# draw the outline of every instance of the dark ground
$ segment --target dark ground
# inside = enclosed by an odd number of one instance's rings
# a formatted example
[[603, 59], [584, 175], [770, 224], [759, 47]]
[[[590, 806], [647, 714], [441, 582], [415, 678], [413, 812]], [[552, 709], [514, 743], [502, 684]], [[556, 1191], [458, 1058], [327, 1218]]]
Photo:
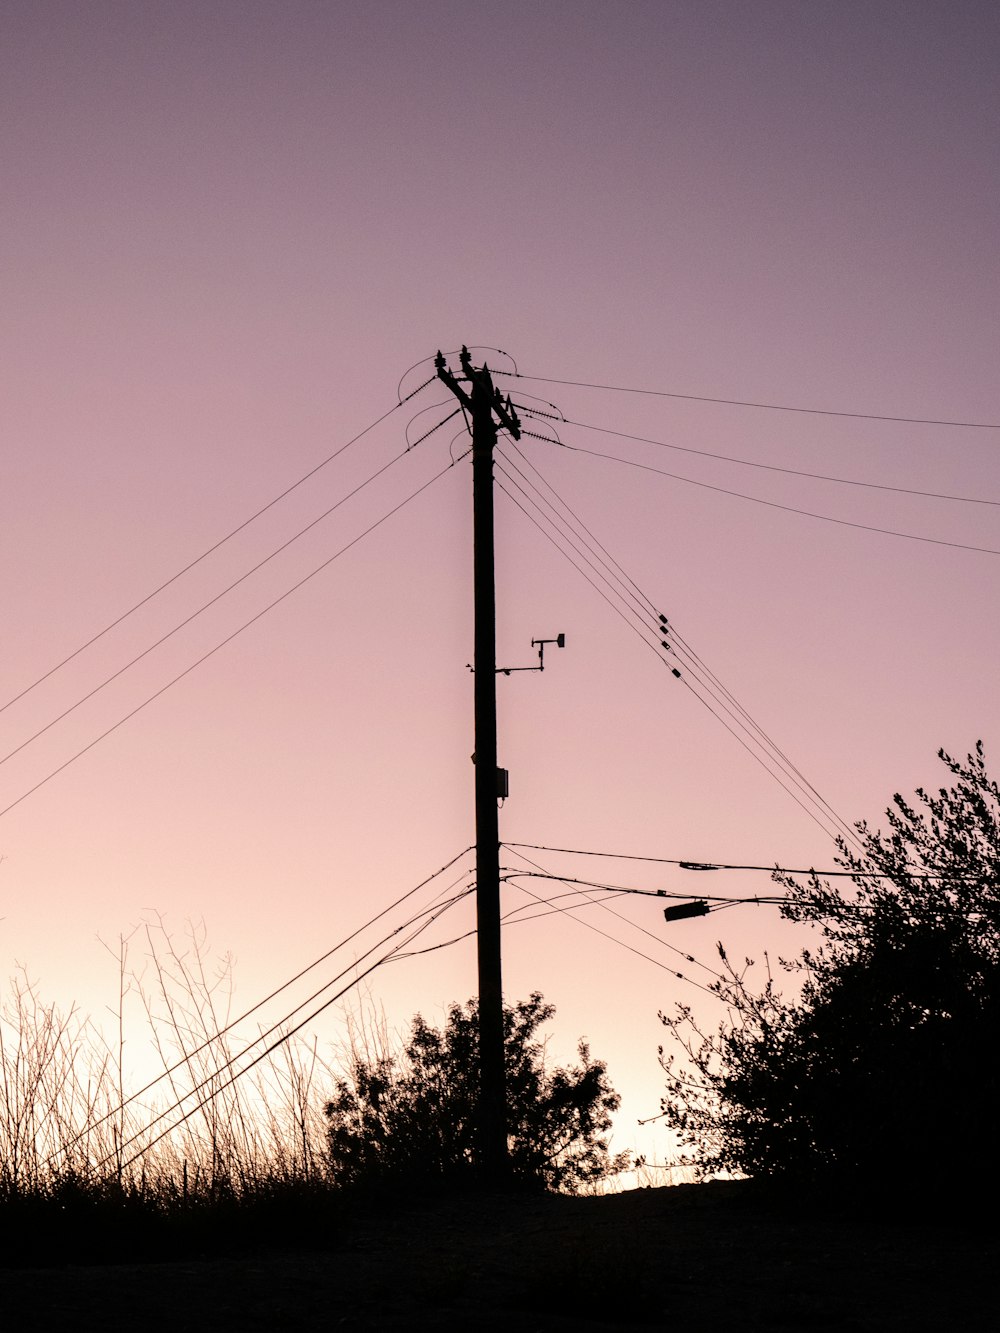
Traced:
[[690, 1333], [714, 1330], [1000, 1330], [1000, 1244], [995, 1219], [929, 1215], [918, 1203], [895, 1217], [873, 1207], [825, 1206], [775, 1195], [748, 1182], [728, 1182], [591, 1198], [543, 1197], [468, 1199], [358, 1209], [332, 1222], [326, 1247], [307, 1253], [260, 1249], [251, 1256], [158, 1263], [8, 1268], [0, 1272], [0, 1319], [3, 1329], [162, 1333], [279, 1330], [515, 1330], [519, 1333], [675, 1328]]

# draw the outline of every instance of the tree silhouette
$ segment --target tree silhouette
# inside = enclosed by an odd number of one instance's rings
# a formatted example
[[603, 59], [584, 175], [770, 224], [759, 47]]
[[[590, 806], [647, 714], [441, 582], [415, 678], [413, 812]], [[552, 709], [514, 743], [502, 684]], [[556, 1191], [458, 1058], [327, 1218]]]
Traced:
[[[477, 1001], [451, 1005], [443, 1031], [416, 1015], [405, 1047], [399, 1054], [353, 1055], [348, 1077], [337, 1081], [335, 1094], [326, 1107], [331, 1171], [340, 1185], [453, 1183], [470, 1177], [475, 1169], [475, 1112], [479, 1081]], [[528, 1000], [504, 1008], [509, 1150], [513, 1177], [521, 1181], [573, 1193], [626, 1167], [628, 1155], [611, 1156], [605, 1136], [620, 1100], [608, 1081], [605, 1063], [592, 1059], [585, 1041], [578, 1044], [579, 1066], [547, 1069], [544, 1043], [537, 1030], [556, 1012], [534, 992]]]
[[703, 1176], [721, 1170], [842, 1183], [953, 1191], [969, 1180], [997, 1182], [992, 1140], [1000, 1104], [996, 1059], [1000, 1026], [1000, 787], [987, 773], [981, 741], [963, 763], [939, 751], [953, 781], [933, 794], [918, 788], [914, 802], [895, 795], [884, 833], [858, 823], [861, 852], [840, 841], [838, 861], [851, 875], [837, 884], [812, 876], [804, 883], [777, 874], [788, 893], [784, 916], [819, 928], [823, 943], [783, 966], [802, 981], [797, 997], [785, 1000], [769, 972], [762, 990], [749, 985], [750, 962], [737, 969], [720, 949], [724, 977], [715, 986], [729, 1013], [716, 1032], [705, 1033], [683, 1006], [664, 1020], [682, 1050], [660, 1057], [669, 1078], [662, 1108]]

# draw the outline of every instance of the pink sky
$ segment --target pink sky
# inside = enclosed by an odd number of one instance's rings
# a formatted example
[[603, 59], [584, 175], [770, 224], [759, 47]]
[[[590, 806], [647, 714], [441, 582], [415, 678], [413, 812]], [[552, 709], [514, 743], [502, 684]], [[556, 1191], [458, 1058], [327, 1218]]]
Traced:
[[[38, 3], [2, 5], [0, 92], [4, 191], [2, 336], [4, 473], [2, 702], [12, 697], [389, 408], [408, 366], [465, 341], [505, 348], [530, 375], [893, 416], [997, 422], [998, 9], [992, 3], [503, 3], [480, 8], [448, 3]], [[101, 946], [155, 908], [176, 928], [203, 917], [216, 950], [236, 954], [239, 998], [250, 1003], [472, 842], [471, 473], [463, 463], [175, 687], [0, 819], [3, 966], [25, 962], [47, 996], [98, 1010], [115, 998], [114, 968]], [[827, 524], [526, 439], [530, 459], [844, 818], [877, 820], [894, 791], [938, 782], [937, 746], [965, 753], [980, 736], [997, 763], [997, 557]], [[500, 754], [512, 777], [500, 835], [507, 840], [682, 859], [829, 866], [831, 842], [672, 676], [517, 510], [498, 494], [498, 661], [529, 663], [533, 636], [568, 635], [542, 674], [500, 678]], [[1000, 502], [998, 432], [769, 412], [523, 381], [574, 420], [805, 471]], [[553, 1051], [566, 1056], [585, 1033], [624, 1096], [618, 1146], [660, 1147], [632, 1125], [658, 1108], [657, 1010], [701, 993], [561, 915], [510, 929], [504, 946], [508, 996], [540, 989], [558, 1006]], [[445, 466], [457, 426], [448, 425], [266, 568], [0, 769], [0, 807], [9, 804]], [[0, 716], [5, 755], [401, 451], [410, 415], [448, 397], [431, 388], [95, 646]], [[764, 472], [565, 427], [564, 440], [843, 520], [1000, 550], [999, 511]], [[747, 908], [665, 928], [657, 904], [633, 898], [615, 910], [708, 963], [720, 934], [734, 955], [795, 947], [771, 910]], [[397, 1024], [474, 991], [474, 947], [468, 942], [377, 973], [371, 991]], [[581, 860], [571, 874], [699, 893], [708, 876]], [[670, 966], [673, 954], [591, 908], [590, 920]], [[713, 876], [714, 892], [768, 892], [767, 876]], [[423, 942], [461, 933], [471, 918], [458, 907]]]

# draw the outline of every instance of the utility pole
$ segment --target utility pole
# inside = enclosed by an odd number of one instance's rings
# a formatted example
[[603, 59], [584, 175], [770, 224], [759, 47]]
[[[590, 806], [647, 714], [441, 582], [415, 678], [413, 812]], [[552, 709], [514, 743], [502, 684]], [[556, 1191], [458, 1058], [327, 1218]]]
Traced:
[[487, 365], [475, 370], [466, 346], [460, 352], [461, 376], [452, 374], [440, 350], [434, 362], [438, 376], [455, 396], [471, 419], [473, 454], [474, 555], [474, 643], [476, 878], [480, 1069], [478, 1141], [480, 1171], [485, 1182], [502, 1183], [508, 1170], [500, 915], [496, 680], [493, 459], [498, 423], [518, 440], [521, 426], [508, 396], [505, 400], [494, 386]]

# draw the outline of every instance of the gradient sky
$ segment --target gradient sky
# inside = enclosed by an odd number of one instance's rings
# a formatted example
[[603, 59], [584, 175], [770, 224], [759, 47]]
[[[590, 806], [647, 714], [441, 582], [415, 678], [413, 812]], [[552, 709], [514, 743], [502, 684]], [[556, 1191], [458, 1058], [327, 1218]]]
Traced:
[[[889, 416], [1000, 423], [997, 365], [1000, 8], [971, 0], [468, 4], [6, 0], [0, 7], [2, 178], [3, 625], [0, 696], [7, 701], [386, 411], [430, 373], [433, 351], [473, 342], [506, 349], [526, 375]], [[215, 951], [235, 954], [238, 1000], [250, 1003], [472, 842], [471, 474], [466, 461], [130, 721], [0, 818], [0, 950], [7, 973], [23, 962], [47, 997], [100, 1012], [116, 995], [114, 964], [102, 947], [155, 908], [175, 930], [203, 918]], [[939, 781], [938, 746], [964, 754], [980, 736], [997, 762], [999, 432], [766, 411], [509, 379], [582, 422], [783, 467], [994, 502], [952, 503], [762, 471], [564, 426], [563, 440], [799, 509], [983, 548], [988, 554], [838, 526], [527, 439], [524, 452], [843, 818], [877, 821], [893, 792]], [[533, 636], [568, 635], [543, 674], [500, 677], [500, 755], [512, 778], [500, 830], [506, 840], [692, 860], [830, 866], [832, 842], [650, 652], [503, 494], [498, 495], [498, 659], [527, 665]], [[586, 918], [661, 962], [646, 962], [562, 915], [510, 928], [504, 941], [507, 996], [541, 989], [557, 1006], [552, 1052], [565, 1057], [585, 1033], [624, 1096], [617, 1143], [661, 1153], [663, 1141], [633, 1123], [658, 1109], [657, 1008], [712, 1001], [671, 974], [664, 938], [710, 964], [716, 938], [736, 956], [793, 950], [797, 937], [765, 907], [665, 927], [657, 903], [635, 898], [617, 907], [657, 940], [590, 908]], [[451, 422], [234, 592], [1, 767], [0, 806], [6, 807], [443, 468], [463, 447]], [[448, 395], [431, 387], [104, 639], [0, 715], [6, 755], [396, 455], [443, 414]], [[468, 942], [378, 972], [369, 993], [396, 1025], [474, 992], [474, 946]], [[690, 892], [769, 892], [769, 879], [537, 855], [582, 877]], [[469, 928], [466, 905], [421, 938], [427, 944]]]

